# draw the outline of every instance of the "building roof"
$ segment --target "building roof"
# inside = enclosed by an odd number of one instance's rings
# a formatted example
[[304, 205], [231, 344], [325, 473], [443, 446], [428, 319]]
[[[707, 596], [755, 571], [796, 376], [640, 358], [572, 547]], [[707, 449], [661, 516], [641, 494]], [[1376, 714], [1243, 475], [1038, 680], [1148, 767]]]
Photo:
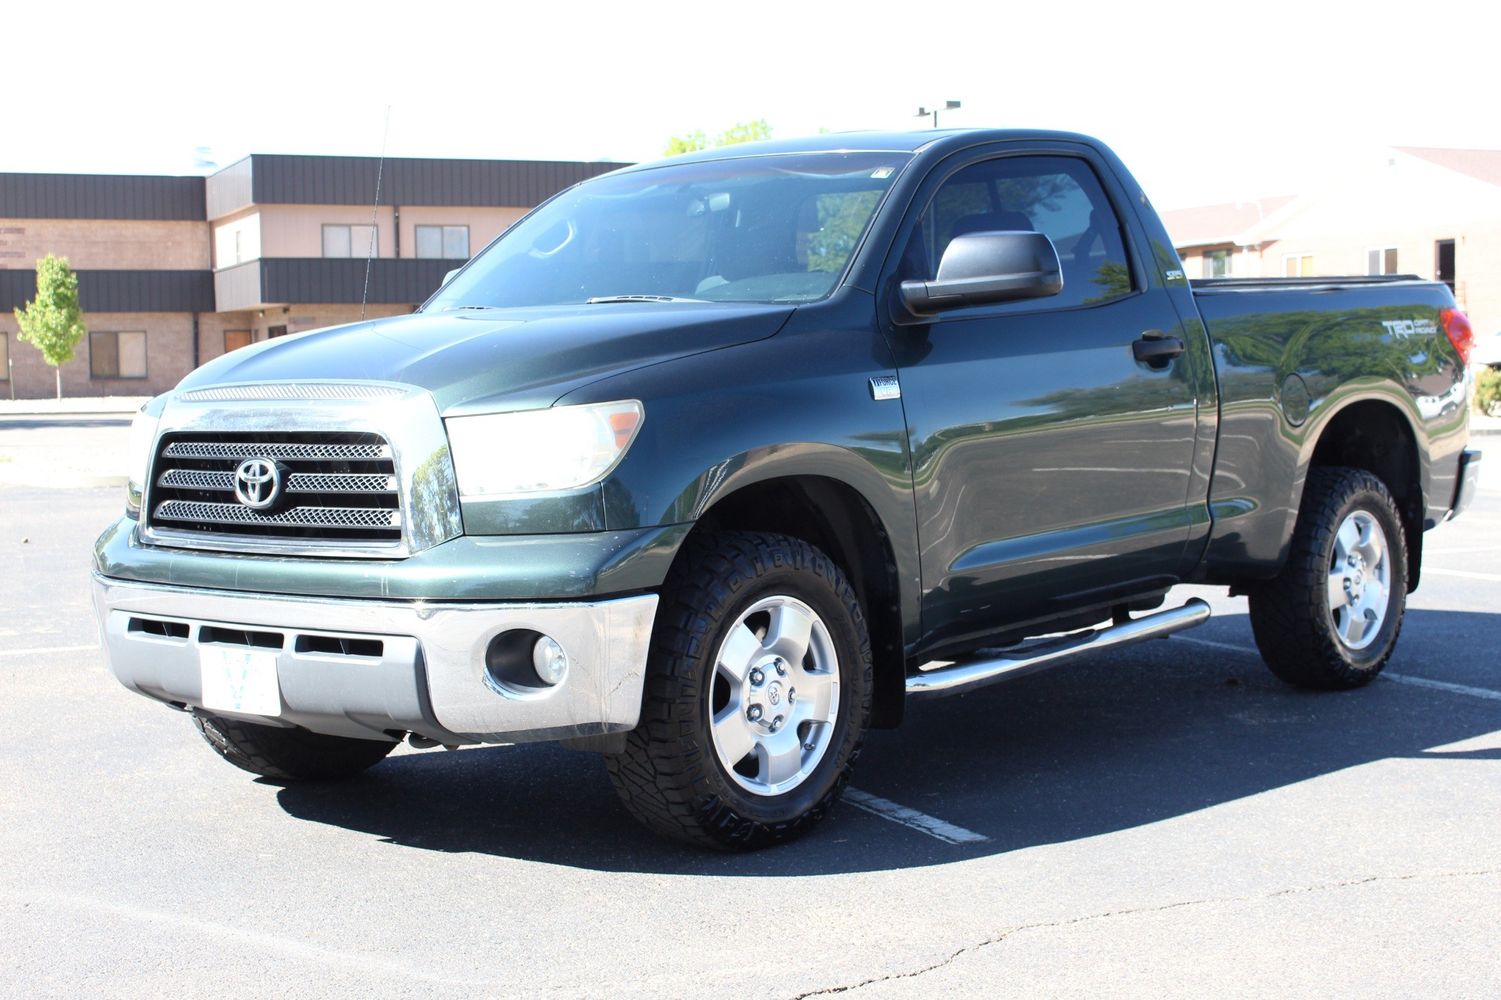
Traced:
[[207, 177], [73, 174], [0, 173], [0, 219], [44, 219], [209, 221], [255, 204], [371, 205], [378, 195], [381, 204], [470, 207], [532, 207], [573, 184], [627, 165], [605, 162], [351, 157], [253, 154]]
[[530, 207], [583, 180], [626, 166], [616, 162], [545, 161], [253, 154], [211, 175], [206, 182], [207, 218], [216, 219], [256, 204], [372, 205], [379, 199], [380, 204], [470, 207]]
[[19, 219], [81, 219], [202, 221], [205, 217], [205, 178], [194, 176], [80, 175], [74, 174], [3, 173], [0, 177], [0, 218]]
[[1436, 148], [1428, 147], [1393, 147], [1398, 151], [1496, 186], [1501, 186], [1501, 150]]
[[1218, 204], [1165, 211], [1160, 214], [1163, 222], [1176, 248], [1235, 243], [1238, 236], [1293, 201], [1294, 196], [1279, 196], [1248, 201]]

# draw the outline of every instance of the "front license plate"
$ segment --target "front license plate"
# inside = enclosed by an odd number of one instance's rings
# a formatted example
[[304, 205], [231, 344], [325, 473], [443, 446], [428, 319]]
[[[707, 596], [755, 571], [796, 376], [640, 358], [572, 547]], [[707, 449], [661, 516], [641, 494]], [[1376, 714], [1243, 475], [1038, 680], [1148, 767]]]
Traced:
[[274, 651], [221, 646], [202, 646], [199, 652], [202, 687], [202, 699], [204, 708], [265, 716], [280, 715], [281, 703], [277, 673], [278, 654]]

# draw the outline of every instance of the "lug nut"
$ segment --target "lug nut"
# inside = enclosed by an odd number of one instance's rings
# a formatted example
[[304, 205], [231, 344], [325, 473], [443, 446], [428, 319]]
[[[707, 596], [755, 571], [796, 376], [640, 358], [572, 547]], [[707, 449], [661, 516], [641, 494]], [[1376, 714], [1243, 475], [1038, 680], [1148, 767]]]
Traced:
[[778, 657], [774, 662], [774, 666], [776, 671], [779, 676], [785, 676], [787, 672], [786, 667], [786, 663], [782, 658]]
[[750, 721], [754, 722], [760, 720], [763, 714], [762, 706], [756, 705], [751, 705], [747, 711], [747, 716]]
[[780, 729], [784, 721], [784, 717], [779, 715], [773, 719], [770, 725], [770, 731], [774, 733]]
[[797, 697], [795, 688], [789, 688], [787, 695], [787, 701], [789, 705], [795, 704]]
[[762, 670], [758, 669], [753, 669], [750, 674], [750, 680], [753, 686], [760, 686], [764, 681], [764, 674]]

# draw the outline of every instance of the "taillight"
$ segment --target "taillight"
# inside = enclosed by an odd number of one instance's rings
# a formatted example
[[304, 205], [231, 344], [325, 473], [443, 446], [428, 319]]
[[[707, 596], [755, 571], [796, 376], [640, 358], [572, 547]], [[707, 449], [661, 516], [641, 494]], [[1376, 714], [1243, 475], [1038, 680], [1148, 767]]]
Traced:
[[1463, 311], [1453, 308], [1447, 308], [1440, 311], [1441, 324], [1448, 338], [1458, 353], [1463, 364], [1468, 365], [1474, 342], [1472, 327]]

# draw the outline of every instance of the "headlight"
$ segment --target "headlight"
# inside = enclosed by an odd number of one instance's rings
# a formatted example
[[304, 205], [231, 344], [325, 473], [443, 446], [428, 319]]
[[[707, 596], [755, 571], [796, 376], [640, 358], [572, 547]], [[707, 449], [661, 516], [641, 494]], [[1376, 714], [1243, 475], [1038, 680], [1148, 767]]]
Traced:
[[445, 422], [460, 492], [463, 497], [500, 496], [569, 490], [594, 484], [610, 472], [625, 454], [644, 419], [643, 405], [634, 400], [598, 404], [449, 418]]
[[127, 456], [127, 509], [131, 512], [139, 511], [151, 457], [151, 452], [159, 426], [161, 405], [152, 406], [158, 401], [154, 400], [145, 405], [135, 416], [132, 422], [129, 438]]

